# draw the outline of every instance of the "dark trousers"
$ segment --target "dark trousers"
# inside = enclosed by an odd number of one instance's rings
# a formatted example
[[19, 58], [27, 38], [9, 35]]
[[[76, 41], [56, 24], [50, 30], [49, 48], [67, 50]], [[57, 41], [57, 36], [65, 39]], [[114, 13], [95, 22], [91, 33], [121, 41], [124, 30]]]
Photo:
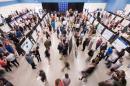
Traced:
[[107, 53], [105, 56], [104, 55], [106, 62], [109, 56]]
[[37, 58], [38, 62], [41, 62], [42, 61], [40, 55], [39, 54], [34, 56]]
[[19, 65], [18, 61], [17, 60], [16, 58], [15, 60], [10, 62], [16, 67], [20, 66]]
[[8, 61], [7, 60], [7, 65], [3, 66], [7, 72], [13, 71], [11, 69], [11, 67], [10, 62]]
[[36, 69], [36, 67], [34, 66], [36, 66], [34, 62], [32, 64], [31, 62], [32, 69]]
[[82, 51], [84, 51], [86, 47], [86, 45], [83, 45], [83, 47]]

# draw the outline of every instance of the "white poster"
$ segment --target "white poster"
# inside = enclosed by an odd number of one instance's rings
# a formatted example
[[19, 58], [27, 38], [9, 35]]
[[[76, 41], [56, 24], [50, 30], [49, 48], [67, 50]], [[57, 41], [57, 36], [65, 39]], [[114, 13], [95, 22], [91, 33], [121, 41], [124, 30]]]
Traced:
[[42, 29], [40, 25], [39, 24], [36, 28], [38, 32], [42, 32]]
[[90, 23], [92, 24], [94, 20], [94, 17], [91, 17], [89, 20]]
[[86, 8], [88, 11], [89, 12], [93, 12], [98, 9], [103, 9], [103, 11], [106, 7], [106, 3], [85, 3], [83, 8], [83, 12], [84, 14]]
[[129, 23], [130, 25], [130, 21], [126, 20], [125, 18], [121, 23], [122, 26], [124, 27], [128, 25]]
[[106, 28], [102, 35], [106, 40], [109, 40], [114, 34], [114, 33], [107, 29]]
[[100, 33], [103, 31], [104, 27], [102, 24], [99, 24], [97, 28], [97, 31]]
[[115, 40], [112, 44], [118, 51], [122, 51], [121, 50], [126, 48], [128, 45], [128, 44], [124, 42], [121, 38], [119, 38]]
[[32, 49], [33, 45], [31, 41], [30, 41], [28, 37], [23, 43], [21, 46], [22, 49], [26, 52], [28, 52]]
[[115, 19], [115, 22], [122, 20], [122, 18], [117, 16]]
[[38, 37], [37, 32], [34, 30], [32, 34], [33, 39], [36, 41], [37, 41]]

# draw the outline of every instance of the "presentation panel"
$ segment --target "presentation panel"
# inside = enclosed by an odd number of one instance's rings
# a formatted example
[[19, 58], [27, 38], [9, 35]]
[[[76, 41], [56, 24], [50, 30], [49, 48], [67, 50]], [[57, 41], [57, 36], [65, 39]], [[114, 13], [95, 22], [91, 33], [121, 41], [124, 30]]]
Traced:
[[112, 44], [118, 51], [122, 51], [121, 50], [126, 48], [128, 45], [121, 37], [117, 38]]
[[84, 12], [86, 8], [87, 11], [88, 9], [88, 12], [93, 12], [98, 9], [103, 9], [103, 11], [106, 7], [106, 3], [85, 3], [83, 9]]
[[122, 18], [117, 16], [115, 19], [115, 22], [122, 20]]
[[32, 49], [33, 45], [33, 44], [29, 39], [28, 37], [23, 43], [21, 46], [21, 47], [26, 53], [30, 51]]
[[89, 22], [92, 24], [94, 20], [94, 17], [90, 17]]
[[107, 29], [106, 28], [102, 35], [106, 40], [109, 40], [114, 34], [114, 33]]
[[123, 26], [124, 27], [130, 24], [130, 21], [129, 21], [125, 19], [121, 22], [122, 27]]
[[32, 37], [36, 42], [38, 38], [38, 35], [35, 29], [32, 34]]
[[42, 32], [42, 29], [40, 25], [39, 24], [36, 28], [38, 32]]
[[99, 24], [97, 28], [97, 30], [99, 33], [103, 33], [102, 32], [105, 27], [101, 24]]

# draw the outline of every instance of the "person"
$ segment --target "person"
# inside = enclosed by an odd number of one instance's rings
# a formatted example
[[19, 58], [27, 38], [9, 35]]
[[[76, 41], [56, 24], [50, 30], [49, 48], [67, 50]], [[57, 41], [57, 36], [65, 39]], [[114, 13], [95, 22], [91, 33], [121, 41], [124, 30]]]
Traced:
[[47, 80], [47, 78], [45, 72], [42, 70], [39, 71], [39, 76], [41, 77], [41, 81], [44, 82], [48, 81]]
[[62, 70], [63, 71], [66, 69], [70, 70], [70, 66], [69, 62], [64, 62], [64, 66], [65, 65]]
[[90, 49], [92, 50], [89, 50], [88, 55], [89, 56], [87, 60], [90, 61], [94, 54], [94, 50]]
[[62, 54], [64, 57], [68, 55], [68, 42], [64, 42], [64, 44], [62, 50]]
[[6, 56], [7, 61], [11, 62], [15, 67], [18, 67], [19, 65], [18, 60], [17, 62], [16, 56], [12, 53], [6, 53], [7, 58]]
[[125, 54], [125, 49], [123, 49], [119, 52], [117, 52], [118, 57], [114, 62], [115, 64], [118, 60], [118, 59], [122, 58]]
[[100, 51], [104, 50], [104, 52], [107, 48], [107, 41], [106, 43], [102, 43], [100, 47]]
[[50, 56], [50, 54], [49, 49], [46, 49], [45, 52], [45, 56], [48, 60], [48, 61], [50, 65], [50, 59], [51, 61]]
[[86, 38], [84, 42], [83, 43], [83, 47], [82, 51], [84, 51], [86, 47], [86, 45], [87, 47], [90, 41], [90, 38]]
[[61, 79], [59, 79], [59, 78], [55, 80], [55, 86], [64, 86], [64, 85]]
[[69, 77], [68, 73], [65, 74], [65, 79], [64, 77], [63, 82], [64, 86], [69, 86], [71, 82], [70, 78]]
[[78, 48], [80, 44], [80, 40], [78, 36], [76, 39], [76, 44]]
[[40, 55], [39, 50], [39, 46], [37, 46], [35, 51], [33, 51], [34, 54], [38, 61], [39, 62], [41, 62], [42, 61]]
[[32, 53], [30, 50], [30, 52], [26, 54], [25, 58], [28, 63], [32, 66], [32, 69], [36, 69], [36, 66], [33, 60], [34, 56], [33, 58]]
[[114, 65], [113, 63], [110, 69], [110, 72], [107, 74], [112, 74], [113, 72], [114, 71], [115, 71], [123, 65], [123, 58], [120, 58]]
[[93, 61], [88, 65], [88, 68], [82, 71], [81, 70], [82, 76], [82, 77], [78, 79], [81, 80], [88, 77], [88, 75], [89, 75], [93, 72], [97, 65], [95, 60], [91, 60]]
[[88, 50], [91, 50], [94, 43], [94, 39], [92, 39], [89, 44], [88, 46]]
[[59, 53], [62, 53], [63, 47], [63, 45], [61, 41], [58, 45], [58, 48], [57, 48], [59, 51]]
[[0, 77], [0, 86], [14, 86], [12, 83], [3, 77]]
[[46, 49], [50, 49], [51, 43], [51, 41], [49, 37], [44, 43], [44, 45]]
[[13, 49], [12, 45], [9, 44], [11, 43], [5, 43], [5, 47], [8, 52], [11, 53], [15, 53], [14, 49]]
[[8, 63], [6, 59], [0, 58], [0, 66], [2, 67], [8, 72], [12, 71], [11, 67]]
[[109, 47], [107, 51], [105, 56], [103, 57], [107, 57], [105, 59], [107, 62], [108, 57], [112, 54], [113, 50], [113, 47]]
[[96, 51], [100, 45], [101, 45], [102, 41], [101, 37], [100, 39], [97, 40], [96, 47]]

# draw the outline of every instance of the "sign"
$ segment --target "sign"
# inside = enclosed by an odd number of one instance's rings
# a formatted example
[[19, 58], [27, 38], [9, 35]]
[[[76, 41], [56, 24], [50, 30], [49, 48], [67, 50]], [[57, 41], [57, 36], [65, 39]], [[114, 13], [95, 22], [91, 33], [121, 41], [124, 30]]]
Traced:
[[26, 53], [30, 51], [32, 49], [33, 45], [33, 44], [29, 39], [28, 37], [23, 43], [21, 46], [21, 47]]
[[107, 29], [106, 28], [102, 35], [106, 40], [109, 40], [114, 34], [114, 33]]
[[127, 48], [128, 44], [120, 37], [116, 39], [112, 44], [118, 51], [122, 51], [120, 50]]
[[101, 24], [99, 24], [97, 28], [97, 30], [99, 33], [103, 33], [102, 32], [104, 28], [105, 27]]

